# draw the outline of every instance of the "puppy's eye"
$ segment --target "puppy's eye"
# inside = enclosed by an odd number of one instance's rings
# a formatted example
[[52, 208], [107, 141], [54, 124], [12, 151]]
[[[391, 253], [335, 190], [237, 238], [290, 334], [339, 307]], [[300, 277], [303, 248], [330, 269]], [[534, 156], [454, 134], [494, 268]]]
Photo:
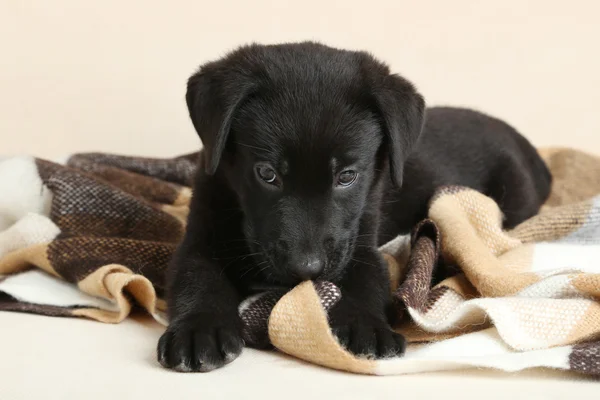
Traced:
[[337, 181], [337, 185], [343, 187], [347, 187], [353, 184], [356, 180], [358, 175], [356, 171], [350, 170], [346, 170], [341, 172], [338, 176]]
[[257, 176], [264, 182], [273, 185], [277, 184], [278, 178], [276, 173], [274, 169], [268, 165], [264, 164], [260, 164], [255, 167]]

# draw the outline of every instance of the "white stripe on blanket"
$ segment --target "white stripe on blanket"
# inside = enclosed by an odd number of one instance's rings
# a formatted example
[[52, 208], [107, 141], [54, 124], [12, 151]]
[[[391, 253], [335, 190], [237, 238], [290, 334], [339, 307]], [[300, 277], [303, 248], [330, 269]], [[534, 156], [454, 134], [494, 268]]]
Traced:
[[60, 233], [60, 229], [48, 218], [39, 214], [29, 213], [8, 228], [0, 233], [0, 257], [14, 251], [38, 244], [49, 243]]
[[89, 295], [78, 289], [76, 285], [66, 282], [40, 270], [36, 269], [13, 275], [7, 276], [4, 280], [0, 281], [0, 291], [5, 293], [18, 300], [25, 303], [44, 305], [49, 305], [63, 307], [92, 307], [115, 312], [119, 311], [117, 304], [104, 299]]
[[600, 245], [592, 244], [587, 245], [555, 242], [549, 243], [539, 243], [534, 245], [533, 261], [530, 271], [537, 273], [545, 277], [560, 274], [581, 272], [588, 273], [600, 273]]
[[511, 349], [505, 344], [494, 327], [484, 330], [421, 346], [409, 346], [406, 355], [402, 358], [377, 361], [376, 375], [392, 375], [460, 369], [474, 367], [487, 367], [512, 372], [529, 368], [542, 367], [569, 369], [569, 356], [572, 346], [564, 346], [536, 351], [518, 352]]
[[[465, 301], [443, 319], [435, 318], [429, 318], [428, 315], [409, 308], [409, 312], [414, 321], [422, 328], [430, 332], [451, 332], [456, 328], [470, 325], [477, 321], [485, 322], [485, 315], [490, 317], [505, 342], [516, 350], [531, 350], [561, 343], [570, 333], [569, 328], [574, 325], [569, 320], [575, 321], [585, 313], [594, 301], [580, 298], [571, 299], [524, 298], [513, 297], [511, 298], [484, 298]], [[545, 314], [528, 310], [538, 310], [546, 310]]]
[[560, 239], [559, 242], [568, 242], [588, 244], [600, 244], [600, 196], [598, 196], [593, 199], [592, 208], [583, 225], [576, 231], [565, 237]]
[[49, 216], [52, 198], [52, 194], [44, 185], [39, 175], [34, 157], [24, 156], [10, 158], [0, 161], [0, 231], [3, 231], [25, 216], [29, 213], [34, 213]]

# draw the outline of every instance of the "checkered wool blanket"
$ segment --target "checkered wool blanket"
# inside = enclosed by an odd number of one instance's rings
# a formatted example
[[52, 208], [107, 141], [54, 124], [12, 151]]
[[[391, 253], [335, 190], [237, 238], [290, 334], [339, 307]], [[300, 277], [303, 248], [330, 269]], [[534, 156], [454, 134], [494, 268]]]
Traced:
[[[381, 248], [389, 266], [398, 312], [405, 316], [403, 325], [396, 327], [411, 342], [404, 357], [382, 360], [358, 358], [343, 350], [329, 330], [326, 311], [342, 296], [334, 284], [305, 282], [287, 293], [267, 292], [245, 300], [240, 307], [246, 342], [252, 346], [271, 342], [277, 349], [316, 364], [357, 373], [387, 375], [475, 367], [486, 367], [509, 371], [538, 367], [562, 369], [600, 376], [600, 158], [570, 149], [540, 150], [554, 177], [552, 194], [539, 214], [507, 233], [501, 230], [502, 215], [497, 204], [480, 193], [461, 187], [442, 187], [430, 203], [429, 218], [415, 227], [411, 237], [400, 236]], [[164, 272], [169, 259], [184, 231], [197, 153], [171, 159], [152, 159], [101, 154], [77, 154], [64, 165], [27, 157], [8, 158], [0, 161], [0, 310], [89, 318], [104, 322], [119, 323], [136, 307], [142, 308], [165, 325]], [[450, 277], [434, 285], [431, 281], [441, 268]]]

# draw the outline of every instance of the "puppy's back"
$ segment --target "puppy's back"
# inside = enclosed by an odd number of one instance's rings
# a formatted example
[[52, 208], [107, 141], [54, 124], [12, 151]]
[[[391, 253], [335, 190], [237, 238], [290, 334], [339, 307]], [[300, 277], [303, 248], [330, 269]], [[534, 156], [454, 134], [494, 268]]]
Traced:
[[551, 175], [546, 165], [533, 145], [513, 127], [504, 121], [481, 112], [465, 108], [445, 107], [433, 107], [428, 109], [422, 139], [417, 148], [417, 152], [431, 154], [440, 166], [452, 173], [460, 173], [467, 177], [487, 177], [491, 186], [499, 175], [507, 175], [511, 172], [517, 175], [520, 171], [525, 179], [530, 179], [535, 188], [535, 194], [538, 201], [544, 201], [550, 193]]
[[510, 125], [501, 120], [470, 109], [446, 107], [428, 108], [422, 135], [414, 151], [408, 159], [405, 167], [404, 184], [400, 192], [389, 190], [384, 204], [389, 203], [391, 207], [384, 206], [381, 241], [395, 234], [408, 232], [417, 221], [427, 216], [428, 203], [438, 187], [448, 185], [464, 186], [477, 190], [494, 199], [499, 205], [505, 217], [504, 228], [511, 228], [536, 214], [549, 195], [551, 186], [551, 176], [547, 167], [532, 144]]

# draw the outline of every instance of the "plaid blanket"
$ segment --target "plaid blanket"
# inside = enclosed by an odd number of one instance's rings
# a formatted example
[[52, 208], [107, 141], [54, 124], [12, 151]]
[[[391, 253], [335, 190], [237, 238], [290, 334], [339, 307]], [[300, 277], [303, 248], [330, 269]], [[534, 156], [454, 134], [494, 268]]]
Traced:
[[[600, 158], [570, 149], [540, 149], [554, 177], [552, 194], [539, 214], [507, 233], [501, 230], [502, 215], [497, 204], [482, 194], [463, 187], [442, 187], [430, 203], [429, 218], [419, 224], [410, 236], [400, 236], [380, 248], [388, 262], [398, 312], [406, 316], [397, 328], [410, 342], [405, 357], [377, 360], [354, 357], [338, 344], [328, 326], [327, 311], [343, 294], [329, 282], [305, 282], [287, 293], [267, 292], [249, 298], [240, 305], [246, 343], [260, 347], [269, 342], [281, 351], [319, 365], [357, 373], [387, 375], [475, 367], [485, 367], [511, 371], [540, 366], [600, 376], [600, 195]], [[119, 323], [137, 306], [165, 325], [164, 272], [169, 259], [184, 232], [197, 153], [171, 159], [153, 159], [102, 154], [80, 154], [70, 157], [66, 165], [29, 157], [0, 159], [0, 310], [26, 312], [57, 316], [84, 317], [107, 323]]]

